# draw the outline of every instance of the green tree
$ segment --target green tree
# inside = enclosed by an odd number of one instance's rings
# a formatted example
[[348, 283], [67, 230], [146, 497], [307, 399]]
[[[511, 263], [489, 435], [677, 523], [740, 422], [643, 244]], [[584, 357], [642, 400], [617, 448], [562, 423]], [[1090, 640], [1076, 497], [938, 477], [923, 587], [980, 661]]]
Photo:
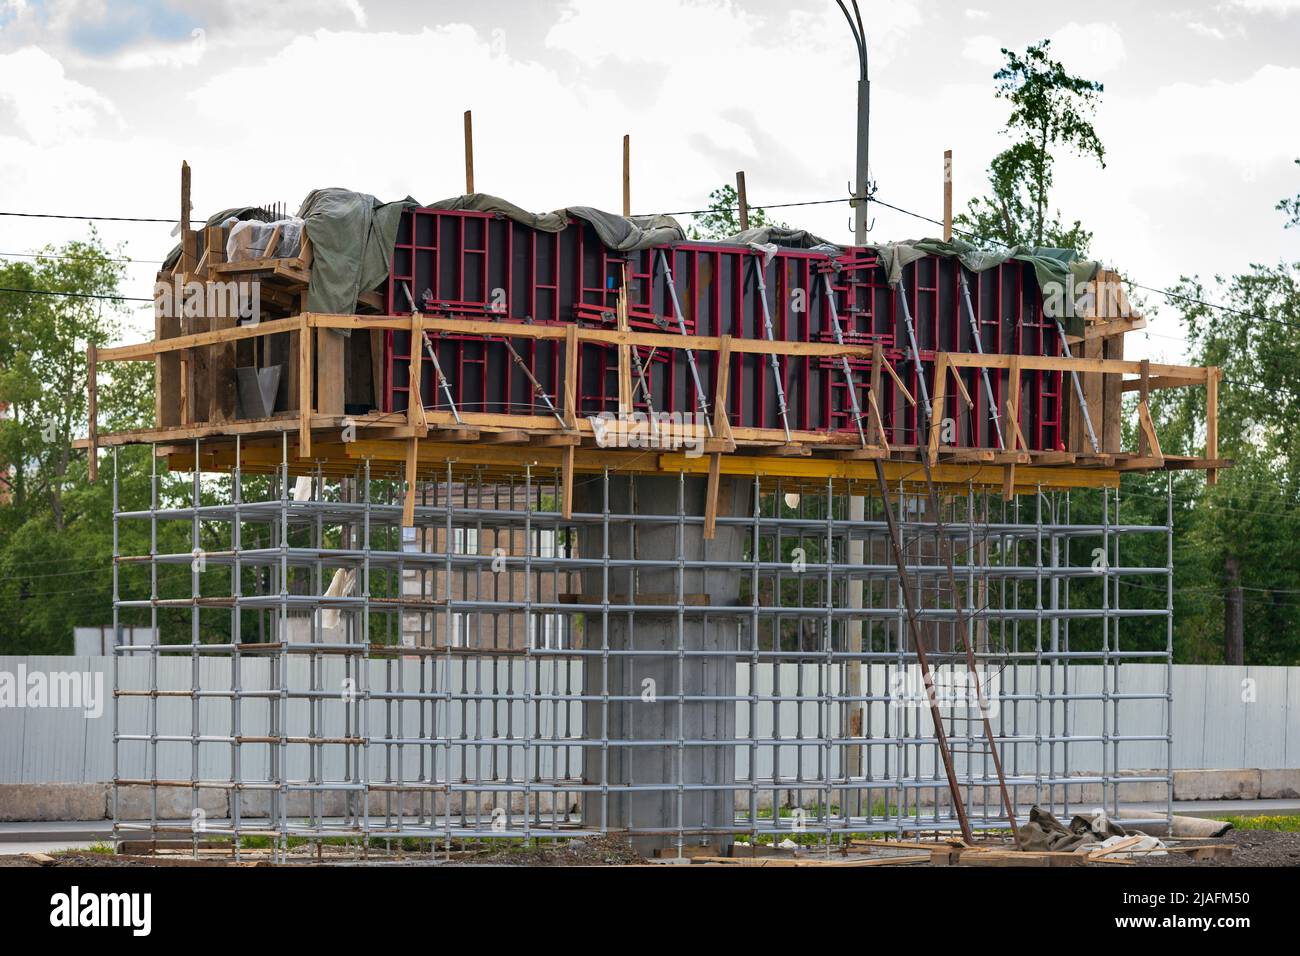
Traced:
[[1004, 131], [1015, 141], [989, 165], [990, 195], [972, 200], [966, 212], [955, 217], [955, 226], [984, 240], [1004, 245], [1046, 246], [1085, 250], [1092, 236], [1077, 219], [1071, 225], [1064, 222], [1059, 211], [1050, 211], [1056, 153], [1063, 149], [1105, 165], [1105, 150], [1091, 122], [1104, 85], [1068, 73], [1062, 64], [1050, 57], [1050, 40], [1044, 39], [1021, 54], [1002, 48], [1007, 63], [995, 73], [996, 95], [1013, 106]]
[[[698, 216], [688, 231], [691, 238], [699, 239], [720, 240], [730, 238], [741, 231], [739, 219], [739, 198], [736, 189], [730, 185], [724, 185], [710, 192], [709, 211]], [[750, 206], [749, 213], [749, 228], [760, 228], [766, 226], [784, 226], [785, 224], [770, 219], [764, 209]]]
[[[1273, 265], [1254, 264], [1248, 272], [1208, 283], [1185, 277], [1177, 290], [1193, 363], [1221, 367], [1224, 378], [1219, 393], [1219, 456], [1234, 460], [1213, 488], [1195, 482], [1195, 506], [1181, 522], [1176, 540], [1179, 594], [1178, 636], [1184, 660], [1221, 661], [1224, 630], [1223, 601], [1228, 563], [1237, 565], [1243, 590], [1245, 662], [1256, 664], [1294, 664], [1300, 661], [1300, 436], [1295, 425], [1300, 413], [1300, 262], [1281, 261]], [[1166, 452], [1197, 453], [1204, 442], [1205, 389], [1177, 389], [1160, 392], [1152, 408]], [[1293, 227], [1296, 207], [1292, 200], [1277, 204]]]
[[[1295, 197], [1281, 199], [1276, 208], [1288, 217], [1285, 228], [1300, 228], [1300, 192]], [[1300, 159], [1295, 159], [1295, 164], [1300, 167]]]
[[[121, 336], [125, 305], [117, 298], [125, 267], [117, 252], [106, 249], [93, 231], [87, 240], [44, 249], [34, 260], [0, 263], [0, 288], [14, 291], [0, 292], [0, 401], [9, 407], [0, 424], [0, 476], [0, 614], [6, 626], [0, 637], [0, 653], [69, 653], [71, 649], [74, 626], [107, 623], [111, 617], [112, 493], [110, 481], [88, 482], [85, 454], [72, 449], [73, 440], [85, 434], [87, 406], [86, 345], [103, 346]], [[152, 364], [116, 363], [100, 367], [99, 416], [104, 430], [139, 428], [153, 421]], [[125, 493], [147, 496], [151, 448], [121, 449]], [[135, 546], [148, 550], [148, 526], [122, 530]]]

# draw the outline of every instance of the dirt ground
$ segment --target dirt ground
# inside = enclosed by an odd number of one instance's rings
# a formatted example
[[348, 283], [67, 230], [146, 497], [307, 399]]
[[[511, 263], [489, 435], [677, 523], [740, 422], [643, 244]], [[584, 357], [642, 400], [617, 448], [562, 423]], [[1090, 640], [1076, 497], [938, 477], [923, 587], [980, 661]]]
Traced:
[[[627, 842], [614, 838], [594, 838], [530, 846], [508, 845], [480, 851], [456, 851], [448, 864], [440, 854], [431, 858], [426, 855], [391, 858], [374, 857], [368, 863], [382, 865], [437, 865], [575, 867], [635, 865], [643, 861]], [[1193, 841], [1198, 845], [1229, 844], [1235, 849], [1231, 857], [1195, 860], [1185, 853], [1172, 853], [1162, 857], [1149, 856], [1133, 858], [1135, 865], [1161, 867], [1300, 867], [1300, 832], [1261, 830], [1232, 830], [1222, 838]], [[158, 865], [169, 866], [228, 866], [232, 862], [227, 856], [195, 860], [185, 856], [166, 856], [156, 860], [145, 857], [122, 857], [103, 853], [69, 852], [46, 857], [19, 854], [0, 856], [0, 867], [132, 867]], [[258, 860], [251, 853], [242, 865], [271, 865], [268, 860]], [[305, 857], [290, 860], [289, 865], [317, 865], [315, 860]], [[331, 862], [344, 865], [364, 865], [361, 860], [339, 858]]]
[[[528, 847], [508, 845], [477, 851], [455, 851], [449, 864], [441, 854], [408, 855], [386, 858], [378, 853], [368, 861], [359, 860], [349, 854], [339, 853], [332, 861], [328, 856], [324, 862], [345, 865], [357, 865], [364, 862], [380, 865], [462, 865], [555, 867], [576, 866], [610, 866], [638, 864], [644, 862], [627, 842], [614, 838], [594, 838], [556, 843], [548, 842]], [[112, 854], [70, 851], [65, 853], [0, 855], [0, 867], [16, 868], [49, 866], [98, 868], [152, 866], [229, 866], [234, 861], [225, 853], [195, 860], [184, 854], [169, 854], [154, 858], [139, 856], [116, 856]], [[247, 851], [242, 865], [271, 865], [267, 855]], [[316, 865], [316, 860], [307, 852], [298, 858], [291, 854], [288, 865]]]
[[1201, 860], [1190, 860], [1187, 854], [1172, 854], [1162, 857], [1135, 857], [1137, 865], [1148, 866], [1230, 867], [1300, 867], [1300, 832], [1264, 830], [1231, 830], [1223, 837], [1218, 839], [1196, 840], [1197, 845], [1228, 844], [1234, 847], [1231, 857]]

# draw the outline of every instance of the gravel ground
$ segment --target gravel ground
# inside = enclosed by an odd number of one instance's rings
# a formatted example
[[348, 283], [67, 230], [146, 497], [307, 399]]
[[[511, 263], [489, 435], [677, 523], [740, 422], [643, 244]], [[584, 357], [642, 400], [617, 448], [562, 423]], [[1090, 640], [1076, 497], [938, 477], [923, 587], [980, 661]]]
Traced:
[[1231, 830], [1223, 838], [1194, 841], [1199, 845], [1229, 844], [1235, 848], [1230, 857], [1216, 859], [1192, 860], [1187, 854], [1173, 853], [1163, 857], [1148, 856], [1135, 858], [1137, 865], [1147, 866], [1230, 867], [1300, 867], [1300, 832], [1264, 830]]
[[[594, 838], [528, 846], [509, 845], [479, 853], [458, 854], [450, 865], [562, 867], [635, 865], [643, 861], [627, 842], [613, 838]], [[1194, 861], [1188, 854], [1172, 853], [1162, 857], [1134, 857], [1134, 865], [1162, 867], [1300, 867], [1300, 832], [1261, 830], [1232, 830], [1221, 839], [1195, 840], [1197, 845], [1231, 845], [1235, 850], [1230, 857]], [[24, 855], [0, 855], [0, 867], [34, 867], [43, 865], [65, 867], [133, 867], [156, 865], [146, 857], [125, 858], [99, 853], [70, 852], [55, 855], [45, 864]], [[228, 859], [193, 860], [182, 857], [166, 857], [159, 861], [163, 866], [222, 866], [231, 864]], [[448, 865], [437, 859], [410, 857], [387, 861], [389, 865]], [[367, 865], [359, 861], [339, 859], [342, 865]], [[298, 865], [314, 865], [313, 859], [291, 860]], [[378, 858], [372, 863], [384, 865]]]
[[[388, 865], [411, 866], [444, 865], [531, 866], [545, 867], [629, 865], [643, 863], [642, 859], [627, 842], [613, 838], [593, 838], [530, 846], [508, 845], [482, 852], [459, 852], [450, 864], [445, 864], [440, 854], [431, 859], [427, 854], [390, 858], [376, 856], [368, 863], [341, 855], [334, 863], [341, 865]], [[143, 857], [124, 857], [101, 853], [74, 852], [50, 854], [45, 860], [24, 854], [0, 855], [0, 867], [22, 868], [43, 866], [104, 868], [159, 865], [166, 866], [227, 866], [234, 862], [226, 856], [196, 860], [180, 855], [159, 857], [156, 861]], [[318, 865], [310, 854], [290, 858], [289, 865]], [[244, 866], [264, 861], [255, 854], [248, 854]]]

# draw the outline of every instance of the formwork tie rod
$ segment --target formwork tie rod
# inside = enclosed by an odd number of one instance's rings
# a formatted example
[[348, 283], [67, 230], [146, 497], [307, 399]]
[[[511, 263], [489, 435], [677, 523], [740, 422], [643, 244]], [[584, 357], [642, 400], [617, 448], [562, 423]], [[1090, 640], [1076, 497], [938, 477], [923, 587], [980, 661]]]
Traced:
[[[867, 441], [862, 422], [862, 414], [858, 398], [856, 385], [850, 364], [847, 357], [842, 355], [840, 359], [842, 369], [845, 375], [849, 389], [849, 395], [854, 423], [857, 429], [863, 449], [867, 447]], [[831, 324], [836, 344], [845, 345], [836, 308], [834, 293], [829, 275], [823, 274], [823, 280], [831, 315]]]
[[[456, 405], [448, 382], [427, 331], [421, 328], [421, 335], [424, 347], [428, 354], [435, 372], [439, 385], [443, 392], [457, 424], [464, 424]], [[403, 282], [401, 286], [414, 314], [422, 314], [417, 307], [409, 287]]]
[[[788, 418], [786, 397], [783, 382], [783, 377], [779, 360], [775, 352], [769, 352], [769, 358], [774, 380], [779, 413], [781, 417], [787, 442], [792, 442], [792, 434]], [[753, 260], [764, 321], [765, 336], [769, 342], [775, 342], [774, 329], [768, 301], [764, 273], [765, 266], [761, 261], [762, 255], [755, 255]]]
[[[712, 422], [707, 400], [698, 371], [694, 351], [689, 347], [684, 349], [696, 392], [697, 407], [703, 416], [710, 438], [714, 437]], [[659, 262], [665, 275], [666, 281], [679, 331], [684, 338], [690, 338], [684, 323], [683, 314], [672, 273], [663, 250], [659, 249]]]
[[[970, 297], [967, 279], [959, 264], [958, 269], [963, 300], [972, 332], [973, 342], [977, 353], [983, 356], [982, 337]], [[992, 387], [989, 369], [982, 366], [982, 378], [992, 422], [999, 448], [1006, 449], [1002, 433], [998, 405]]]

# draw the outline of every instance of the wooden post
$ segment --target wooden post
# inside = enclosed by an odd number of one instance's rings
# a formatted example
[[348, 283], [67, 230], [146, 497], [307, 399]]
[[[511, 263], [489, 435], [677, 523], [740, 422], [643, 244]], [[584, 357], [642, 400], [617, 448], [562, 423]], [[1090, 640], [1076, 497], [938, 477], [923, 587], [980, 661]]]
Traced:
[[[316, 408], [319, 413], [325, 415], [342, 415], [345, 410], [345, 341], [340, 333], [330, 328], [316, 328]], [[421, 339], [412, 338], [412, 348], [422, 352]]]
[[934, 392], [932, 399], [930, 430], [928, 438], [928, 450], [929, 460], [931, 465], [937, 464], [945, 405], [947, 374], [948, 367], [946, 354], [941, 354], [936, 362]]
[[475, 193], [474, 178], [473, 153], [472, 113], [469, 109], [464, 112], [464, 145], [465, 161], [466, 195]]
[[87, 355], [88, 378], [87, 383], [88, 393], [88, 478], [91, 483], [97, 481], [97, 352], [95, 344], [88, 344]]
[[[574, 323], [566, 326], [565, 349], [564, 416], [567, 429], [577, 432], [577, 401], [579, 354], [578, 328]], [[564, 447], [562, 455], [562, 492], [561, 513], [563, 518], [568, 519], [572, 518], [572, 507], [576, 450], [573, 444]]]
[[[728, 395], [731, 360], [730, 355], [732, 340], [730, 335], [722, 335], [717, 360], [717, 370], [714, 403], [713, 435], [716, 442], [725, 436], [730, 437], [730, 427], [726, 410]], [[703, 535], [704, 540], [714, 540], [716, 533], [716, 524], [720, 491], [720, 452], [714, 451], [710, 459], [706, 495], [705, 521]]]
[[312, 338], [308, 313], [302, 313], [297, 345], [298, 383], [298, 399], [300, 420], [298, 458], [308, 458], [311, 453], [311, 418], [313, 405], [312, 398]]
[[1144, 416], [1149, 420], [1149, 399], [1150, 383], [1149, 360], [1143, 359], [1141, 363], [1139, 398], [1138, 455], [1144, 457], [1150, 455], [1150, 446], [1144, 421], [1142, 420]]
[[944, 206], [944, 241], [951, 241], [953, 228], [953, 202], [952, 179], [952, 150], [946, 150], [944, 154], [943, 200]]
[[736, 172], [736, 187], [739, 211], [739, 220], [741, 232], [749, 229], [749, 215], [745, 179], [745, 175], [743, 171]]
[[[874, 346], [872, 353], [872, 363], [868, 399], [871, 404], [875, 405], [875, 398], [882, 386], [883, 356], [883, 350], [878, 346]], [[875, 446], [883, 440], [883, 425], [879, 423], [879, 413], [869, 418], [867, 428], [867, 441], [869, 446]]]
[[417, 462], [418, 440], [413, 434], [407, 441], [407, 448], [405, 466], [405, 473], [406, 491], [404, 496], [402, 525], [404, 527], [414, 527], [414, 513], [417, 476]]
[[[239, 347], [234, 340], [215, 344], [209, 347], [209, 407], [207, 413], [208, 421], [215, 423], [231, 421], [238, 417], [238, 398], [236, 372]], [[225, 259], [225, 229], [218, 225], [206, 227], [204, 261], [209, 271]], [[209, 327], [211, 331], [233, 328], [238, 324], [238, 314], [214, 314], [209, 317]], [[256, 339], [242, 344], [246, 352], [256, 355]], [[213, 297], [220, 303], [219, 310], [230, 305], [229, 297]], [[231, 277], [234, 281], [242, 283], [248, 280]], [[221, 277], [216, 274], [212, 274], [213, 279]], [[250, 360], [249, 365], [257, 364]]]
[[[1014, 452], [1019, 451], [1021, 433], [1019, 422], [1021, 375], [1020, 364], [1014, 356], [1009, 361], [1008, 394], [1006, 400], [1007, 422], [1004, 431], [1008, 446], [1007, 451]], [[1015, 463], [1013, 459], [1005, 468], [1003, 491], [1003, 500], [1010, 501], [1014, 496]]]
[[[623, 343], [618, 346], [618, 405], [620, 417], [625, 420], [632, 413], [633, 397], [630, 345]], [[616, 309], [617, 330], [625, 333], [630, 331], [627, 271], [627, 262], [620, 262], [621, 280]]]
[[[1220, 368], [1214, 367], [1207, 370], [1206, 448], [1205, 453], [1206, 458], [1213, 460], [1218, 458], [1218, 393], [1219, 381], [1222, 373]], [[1212, 486], [1217, 484], [1217, 469], [1211, 467], [1207, 472], [1207, 485]]]
[[187, 275], [196, 269], [197, 261], [195, 235], [190, 228], [191, 194], [191, 170], [186, 161], [182, 161], [179, 230], [181, 253], [179, 271]]
[[630, 134], [625, 134], [623, 138], [623, 154], [622, 177], [623, 199], [623, 217], [631, 217], [630, 170]]

